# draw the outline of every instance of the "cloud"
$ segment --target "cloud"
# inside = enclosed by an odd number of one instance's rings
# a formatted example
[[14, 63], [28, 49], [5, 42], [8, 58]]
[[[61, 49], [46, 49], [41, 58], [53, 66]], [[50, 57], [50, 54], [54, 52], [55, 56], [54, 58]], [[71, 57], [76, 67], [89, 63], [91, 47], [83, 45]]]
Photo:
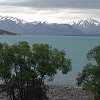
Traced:
[[4, 15], [7, 15], [16, 17], [27, 20], [28, 21], [44, 21], [53, 22], [66, 23], [69, 19], [69, 21], [72, 20], [77, 20], [83, 18], [92, 18], [99, 19], [100, 21], [100, 0], [0, 0], [0, 13]]
[[[20, 19], [21, 19], [25, 20], [29, 22], [38, 21], [43, 21], [41, 22], [46, 21], [52, 23], [65, 23], [75, 20], [73, 21], [77, 20], [82, 19], [92, 18], [100, 20], [100, 10], [98, 9], [66, 9], [50, 10], [38, 10], [30, 11], [29, 9], [25, 9], [20, 8], [18, 9], [15, 9], [15, 12], [10, 12], [9, 14], [9, 11], [4, 13], [1, 13], [0, 15], [6, 16], [10, 16], [17, 17]], [[19, 9], [20, 9], [20, 13], [19, 10]]]
[[36, 14], [37, 12], [37, 11], [32, 9], [28, 7], [23, 7], [9, 6], [0, 6], [0, 13], [23, 13], [32, 14]]
[[16, 0], [11, 0], [13, 1], [7, 0], [3, 0], [6, 2], [2, 2], [4, 1], [2, 0], [0, 1], [2, 5], [8, 5], [25, 7], [29, 7], [41, 9], [45, 9], [56, 8], [75, 8], [90, 9], [100, 9], [100, 0], [18, 0], [20, 1]]

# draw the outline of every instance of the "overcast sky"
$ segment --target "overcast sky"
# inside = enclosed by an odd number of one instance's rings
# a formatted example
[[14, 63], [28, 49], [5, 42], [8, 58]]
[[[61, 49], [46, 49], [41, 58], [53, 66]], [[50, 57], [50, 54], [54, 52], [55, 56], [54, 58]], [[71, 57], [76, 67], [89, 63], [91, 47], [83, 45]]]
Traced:
[[0, 0], [0, 15], [9, 16], [17, 17], [21, 19], [23, 19], [30, 22], [33, 21], [47, 21], [53, 23], [51, 22], [56, 23], [54, 22], [61, 23], [65, 23], [69, 21], [81, 19], [88, 18], [93, 18], [99, 20], [100, 20], [100, 0]]

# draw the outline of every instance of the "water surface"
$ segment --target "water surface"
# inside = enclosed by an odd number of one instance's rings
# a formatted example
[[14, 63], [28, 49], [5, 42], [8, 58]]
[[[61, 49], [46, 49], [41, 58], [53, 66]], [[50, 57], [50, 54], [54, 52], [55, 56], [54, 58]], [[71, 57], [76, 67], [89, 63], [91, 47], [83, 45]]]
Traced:
[[28, 44], [41, 43], [47, 43], [52, 46], [61, 50], [65, 50], [66, 54], [66, 57], [70, 58], [71, 60], [72, 58], [72, 71], [67, 74], [68, 75], [63, 75], [59, 72], [55, 77], [53, 82], [50, 83], [55, 84], [74, 84], [76, 83], [76, 79], [77, 73], [81, 71], [84, 65], [88, 62], [86, 58], [86, 55], [89, 50], [93, 48], [97, 45], [100, 45], [100, 37], [96, 37], [82, 36], [42, 36], [30, 35], [26, 35], [28, 36], [22, 35], [24, 36], [0, 36], [0, 42], [4, 43], [5, 42], [9, 44], [11, 44], [15, 43], [19, 41], [26, 41], [30, 43]]

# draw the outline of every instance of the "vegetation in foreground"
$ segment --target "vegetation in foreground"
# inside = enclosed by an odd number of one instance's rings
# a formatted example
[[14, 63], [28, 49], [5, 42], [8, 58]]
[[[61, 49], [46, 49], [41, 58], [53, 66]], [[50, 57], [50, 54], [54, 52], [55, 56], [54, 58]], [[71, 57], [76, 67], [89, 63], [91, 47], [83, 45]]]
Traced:
[[89, 63], [85, 65], [81, 73], [78, 74], [77, 82], [78, 86], [82, 86], [83, 89], [89, 93], [93, 93], [94, 97], [95, 100], [100, 100], [100, 46], [96, 46], [96, 47], [89, 51], [87, 55], [87, 59], [90, 61], [92, 61], [92, 63]]
[[67, 74], [71, 69], [71, 60], [66, 58], [65, 57], [66, 54], [65, 53], [63, 50], [59, 51], [58, 49], [50, 47], [48, 44], [35, 44], [31, 46], [26, 42], [24, 41], [11, 45], [5, 44], [0, 43], [0, 79], [2, 80], [2, 84], [0, 84], [0, 91], [1, 95], [3, 92], [4, 94], [8, 100], [44, 100], [48, 99], [47, 96], [47, 87], [44, 83], [44, 80], [49, 77], [51, 80], [55, 74], [56, 74], [58, 70], [61, 70], [63, 74]]

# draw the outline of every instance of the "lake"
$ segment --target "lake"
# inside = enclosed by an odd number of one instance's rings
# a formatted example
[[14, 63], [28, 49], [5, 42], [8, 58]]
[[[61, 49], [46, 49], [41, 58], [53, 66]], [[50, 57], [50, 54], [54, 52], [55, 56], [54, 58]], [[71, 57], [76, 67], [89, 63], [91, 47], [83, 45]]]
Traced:
[[11, 44], [15, 43], [19, 41], [26, 41], [30, 44], [39, 43], [47, 43], [53, 47], [60, 49], [58, 50], [62, 50], [63, 49], [66, 53], [66, 57], [70, 58], [71, 60], [72, 58], [72, 71], [67, 74], [68, 75], [62, 75], [59, 71], [58, 74], [54, 77], [54, 81], [49, 83], [52, 84], [62, 84], [67, 85], [65, 84], [71, 85], [75, 85], [76, 83], [76, 79], [78, 72], [80, 72], [81, 71], [83, 67], [88, 61], [86, 58], [86, 55], [90, 49], [94, 48], [95, 46], [100, 44], [100, 37], [86, 36], [45, 36], [29, 35], [26, 36], [24, 35], [20, 36], [0, 36], [0, 42], [4, 43], [5, 42], [9, 44]]

